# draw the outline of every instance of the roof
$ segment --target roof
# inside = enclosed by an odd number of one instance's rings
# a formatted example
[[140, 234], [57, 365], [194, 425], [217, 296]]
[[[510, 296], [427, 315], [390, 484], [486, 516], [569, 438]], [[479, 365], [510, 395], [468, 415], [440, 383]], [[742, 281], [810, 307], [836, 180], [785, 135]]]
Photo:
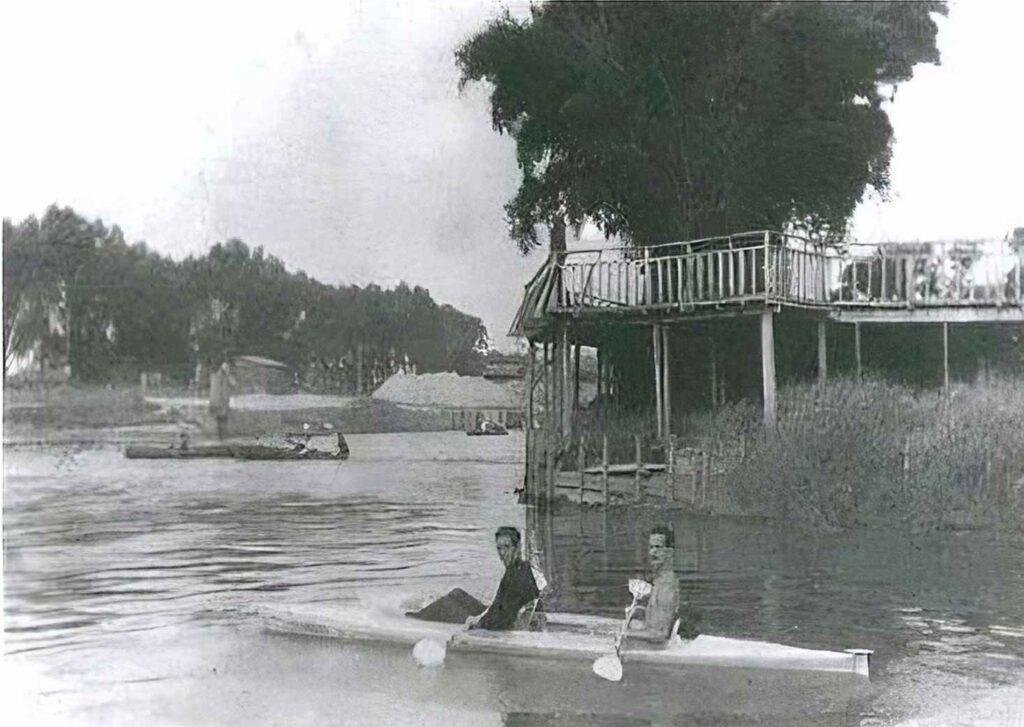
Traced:
[[235, 356], [233, 360], [236, 364], [240, 362], [247, 363], [259, 366], [283, 369], [291, 369], [288, 365], [278, 361], [263, 357], [250, 355]]

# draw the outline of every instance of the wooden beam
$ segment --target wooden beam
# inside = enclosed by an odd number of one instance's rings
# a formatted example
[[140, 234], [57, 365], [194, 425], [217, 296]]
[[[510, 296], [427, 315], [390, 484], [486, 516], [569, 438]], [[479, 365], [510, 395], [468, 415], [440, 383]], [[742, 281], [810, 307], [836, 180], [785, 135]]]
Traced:
[[661, 337], [660, 326], [654, 325], [652, 328], [652, 348], [654, 368], [655, 399], [656, 409], [656, 427], [657, 437], [660, 441], [663, 435], [663, 413], [662, 384]]
[[1000, 308], [995, 306], [974, 305], [957, 307], [947, 306], [919, 307], [910, 309], [895, 307], [864, 309], [841, 308], [830, 312], [829, 316], [834, 320], [846, 323], [975, 323], [991, 322], [996, 323], [1024, 323], [1024, 307], [1004, 306]]
[[950, 390], [949, 353], [949, 326], [948, 322], [943, 322], [943, 357], [944, 379], [944, 391], [948, 397]]
[[818, 384], [823, 387], [827, 384], [827, 343], [826, 320], [820, 320], [817, 327], [818, 355]]
[[711, 397], [711, 410], [717, 410], [718, 404], [717, 360], [716, 343], [716, 339], [712, 328], [709, 348]]
[[580, 350], [581, 346], [577, 343], [573, 348], [573, 389], [572, 396], [573, 400], [572, 411], [574, 416], [579, 411], [580, 401]]
[[859, 380], [862, 376], [862, 364], [861, 341], [861, 324], [858, 322], [854, 322], [854, 344], [856, 368], [856, 375]]
[[568, 436], [572, 433], [573, 413], [572, 403], [573, 399], [573, 393], [571, 389], [572, 381], [572, 348], [569, 342], [568, 335], [568, 327], [563, 327], [563, 392], [562, 403], [563, 427], [562, 432], [563, 436]]
[[776, 378], [774, 340], [774, 311], [769, 308], [761, 312], [761, 344], [763, 388], [763, 413], [765, 425], [770, 428], [774, 428], [777, 421]]
[[554, 487], [554, 454], [552, 444], [556, 420], [554, 408], [555, 403], [554, 388], [554, 357], [553, 344], [544, 342], [544, 366], [543, 366], [545, 397], [544, 427], [542, 436], [544, 457], [544, 484], [545, 498], [550, 501], [553, 497]]
[[671, 378], [670, 353], [671, 349], [670, 345], [669, 330], [667, 326], [661, 326], [662, 336], [663, 380], [663, 393], [664, 397], [663, 412], [665, 421], [663, 434], [667, 439], [671, 434]]

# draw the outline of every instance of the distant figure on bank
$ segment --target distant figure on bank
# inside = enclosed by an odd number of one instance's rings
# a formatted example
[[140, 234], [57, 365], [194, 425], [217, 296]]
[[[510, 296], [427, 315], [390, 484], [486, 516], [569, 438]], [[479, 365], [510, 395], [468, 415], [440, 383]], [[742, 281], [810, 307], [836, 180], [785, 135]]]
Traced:
[[236, 383], [231, 375], [228, 361], [224, 360], [220, 367], [211, 374], [210, 385], [209, 408], [216, 421], [217, 438], [222, 440], [226, 438], [228, 433], [228, 421], [230, 406], [231, 387]]
[[[506, 568], [493, 601], [488, 608], [461, 589], [455, 589], [417, 612], [408, 612], [408, 616], [430, 621], [454, 623], [465, 623], [468, 629], [509, 630], [516, 628], [519, 615], [524, 606], [529, 606], [539, 599], [540, 593], [530, 564], [522, 559], [520, 552], [521, 533], [512, 526], [501, 526], [495, 534], [496, 550]], [[532, 610], [540, 611], [539, 606], [534, 605]]]
[[637, 613], [643, 612], [644, 618], [642, 622], [631, 621], [627, 639], [631, 640], [635, 639], [654, 643], [664, 643], [673, 636], [671, 632], [679, 611], [679, 600], [678, 583], [674, 569], [674, 534], [671, 528], [664, 526], [656, 526], [649, 534], [649, 558], [653, 575], [653, 587], [647, 606], [638, 608]]

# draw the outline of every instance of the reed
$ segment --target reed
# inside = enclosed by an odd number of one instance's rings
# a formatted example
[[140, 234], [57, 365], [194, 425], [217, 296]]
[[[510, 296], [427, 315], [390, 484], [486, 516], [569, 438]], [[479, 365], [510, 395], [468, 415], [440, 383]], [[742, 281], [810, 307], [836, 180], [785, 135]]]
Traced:
[[721, 440], [744, 439], [744, 455], [730, 466], [725, 486], [741, 512], [768, 516], [818, 529], [837, 529], [860, 525], [891, 524], [912, 528], [1024, 527], [1024, 387], [1019, 380], [995, 379], [983, 385], [957, 386], [948, 398], [940, 391], [919, 391], [879, 380], [838, 379], [823, 389], [813, 384], [790, 386], [779, 392], [779, 425], [774, 433], [758, 428], [754, 409], [744, 403], [689, 422], [688, 430]]

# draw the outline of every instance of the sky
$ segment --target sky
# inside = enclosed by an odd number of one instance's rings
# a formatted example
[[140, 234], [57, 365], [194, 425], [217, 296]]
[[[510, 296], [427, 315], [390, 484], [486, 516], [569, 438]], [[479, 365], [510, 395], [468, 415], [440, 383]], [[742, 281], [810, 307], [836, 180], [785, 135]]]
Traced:
[[[453, 49], [502, 9], [491, 0], [342, 0], [324, 4], [293, 0], [271, 6], [223, 2], [22, 2], [3, 10], [5, 31], [0, 56], [5, 113], [0, 114], [0, 213], [17, 221], [54, 203], [122, 227], [127, 238], [177, 258], [202, 253], [213, 243], [237, 237], [328, 283], [393, 286], [401, 280], [428, 288], [435, 299], [481, 317], [499, 348], [512, 344], [505, 337], [525, 283], [542, 261], [539, 253], [523, 258], [508, 237], [502, 205], [515, 194], [519, 178], [512, 141], [492, 131], [486, 90], [474, 85], [459, 93]], [[911, 82], [901, 85], [889, 110], [895, 133], [891, 200], [866, 199], [853, 220], [858, 241], [1001, 237], [1024, 222], [1024, 96], [1019, 91], [1024, 65], [1018, 46], [1024, 6], [999, 0], [960, 0], [940, 23], [941, 67], [920, 66]], [[526, 12], [526, 3], [505, 3], [517, 14]]]

